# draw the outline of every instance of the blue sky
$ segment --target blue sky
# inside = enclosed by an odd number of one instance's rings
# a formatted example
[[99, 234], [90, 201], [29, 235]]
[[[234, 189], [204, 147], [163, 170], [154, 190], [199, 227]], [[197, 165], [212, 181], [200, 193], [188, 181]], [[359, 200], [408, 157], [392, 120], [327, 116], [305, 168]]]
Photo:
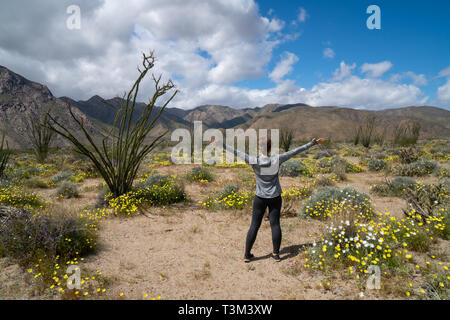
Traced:
[[[0, 64], [32, 80], [45, 84], [57, 96], [68, 96], [78, 100], [85, 100], [95, 95], [110, 98], [123, 95], [137, 77], [136, 67], [139, 63], [142, 52], [154, 51], [157, 58], [154, 73], [163, 75], [164, 80], [173, 79], [180, 91], [169, 106], [189, 109], [200, 105], [217, 104], [238, 108], [259, 107], [273, 103], [306, 103], [313, 106], [329, 105], [354, 108], [375, 109], [395, 108], [416, 105], [450, 106], [450, 42], [447, 34], [450, 29], [450, 0], [413, 1], [319, 0], [284, 1], [264, 0], [129, 0], [42, 0], [38, 1], [16, 0], [0, 3]], [[381, 30], [369, 30], [365, 23], [370, 16], [366, 11], [370, 5], [377, 5], [381, 11]], [[143, 85], [138, 99], [145, 102], [152, 93], [150, 78]], [[68, 8], [78, 6], [77, 14]], [[79, 21], [78, 27], [73, 27], [73, 21]]]
[[[392, 68], [382, 76], [387, 80], [390, 75], [397, 73], [412, 72], [425, 75], [429, 83], [421, 88], [425, 95], [430, 97], [429, 103], [439, 104], [435, 99], [437, 88], [446, 82], [445, 77], [436, 78], [440, 71], [450, 65], [450, 1], [444, 0], [420, 1], [402, 1], [398, 0], [382, 1], [349, 0], [343, 1], [319, 1], [315, 0], [285, 1], [259, 0], [258, 4], [262, 13], [286, 21], [287, 27], [294, 33], [300, 31], [301, 35], [297, 40], [288, 42], [276, 48], [273, 53], [275, 57], [280, 56], [286, 50], [299, 56], [299, 61], [294, 67], [292, 74], [297, 84], [309, 89], [318, 82], [330, 77], [337, 66], [337, 62], [344, 61], [349, 64], [354, 62], [359, 66], [366, 62], [373, 63], [388, 60], [393, 64]], [[366, 25], [366, 20], [371, 15], [366, 13], [367, 6], [377, 4], [381, 10], [381, 30], [369, 30]], [[243, 81], [239, 85], [255, 88], [270, 87], [272, 82], [266, 76], [259, 79]], [[304, 8], [308, 14], [304, 23], [298, 23], [299, 8]], [[331, 48], [335, 54], [333, 59], [323, 58], [323, 51], [327, 48]], [[276, 58], [268, 65], [268, 69], [273, 68], [277, 62]], [[293, 26], [292, 21], [298, 22]]]

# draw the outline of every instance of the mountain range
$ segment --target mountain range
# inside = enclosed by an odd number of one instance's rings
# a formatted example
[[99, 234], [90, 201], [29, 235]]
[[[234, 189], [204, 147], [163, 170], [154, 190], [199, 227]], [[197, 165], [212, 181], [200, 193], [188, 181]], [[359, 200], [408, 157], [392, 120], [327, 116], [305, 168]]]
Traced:
[[[397, 124], [410, 120], [418, 120], [422, 127], [421, 138], [450, 138], [450, 111], [432, 106], [410, 106], [401, 108], [372, 111], [332, 106], [313, 107], [302, 103], [296, 104], [270, 104], [256, 108], [237, 109], [219, 105], [204, 105], [189, 109], [174, 108], [166, 107], [151, 134], [155, 136], [167, 130], [171, 131], [177, 128], [190, 128], [194, 120], [201, 120], [205, 128], [239, 128], [292, 129], [295, 140], [307, 140], [318, 136], [338, 141], [352, 139], [358, 126], [370, 115], [375, 115], [378, 128], [386, 129], [387, 135], [391, 134]], [[77, 130], [77, 126], [68, 114], [67, 103], [69, 99], [77, 117], [86, 116], [85, 127], [95, 136], [100, 137], [99, 127], [106, 128], [114, 123], [114, 110], [104, 102], [117, 106], [120, 98], [106, 99], [96, 95], [85, 101], [79, 101], [66, 97], [55, 98], [46, 86], [29, 80], [0, 65], [0, 130], [5, 132], [11, 148], [26, 148], [31, 147], [26, 138], [27, 124], [25, 120], [29, 115], [43, 113], [50, 109], [51, 114], [59, 119], [64, 126], [71, 130]], [[140, 114], [146, 104], [136, 103], [136, 115]], [[59, 136], [55, 145], [69, 145], [66, 141]], [[160, 109], [155, 107], [152, 114], [156, 114]]]

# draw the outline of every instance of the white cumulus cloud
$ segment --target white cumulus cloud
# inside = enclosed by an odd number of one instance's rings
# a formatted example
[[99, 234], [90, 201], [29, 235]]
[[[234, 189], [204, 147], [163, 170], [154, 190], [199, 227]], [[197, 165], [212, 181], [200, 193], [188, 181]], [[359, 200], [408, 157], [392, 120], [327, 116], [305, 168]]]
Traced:
[[439, 87], [437, 91], [437, 98], [439, 102], [447, 106], [450, 106], [450, 78], [447, 78], [447, 79], [446, 83], [442, 86]]
[[324, 48], [323, 55], [324, 57], [329, 59], [333, 59], [335, 55], [335, 53], [333, 49], [331, 48], [326, 48], [325, 50]]
[[300, 7], [299, 10], [298, 17], [298, 21], [303, 22], [305, 22], [308, 16], [307, 11], [302, 7]]
[[[393, 66], [387, 61], [377, 64], [365, 64], [364, 72], [370, 76], [366, 79], [352, 75], [356, 63], [348, 65], [342, 61], [330, 80], [318, 83], [310, 88], [305, 88], [288, 77], [299, 59], [295, 53], [285, 52], [272, 70], [267, 70], [275, 49], [284, 42], [298, 39], [299, 33], [284, 32], [285, 22], [276, 18], [263, 16], [254, 0], [211, 0], [207, 1], [191, 0], [129, 0], [125, 3], [118, 0], [79, 0], [75, 3], [81, 7], [82, 30], [70, 30], [66, 29], [67, 7], [73, 4], [72, 0], [46, 0], [34, 1], [16, 0], [3, 3], [0, 17], [0, 64], [32, 80], [46, 84], [56, 96], [69, 96], [75, 99], [87, 99], [96, 94], [109, 98], [120, 95], [131, 86], [137, 76], [137, 66], [142, 52], [155, 51], [157, 63], [153, 72], [174, 80], [180, 92], [169, 106], [189, 109], [202, 104], [220, 104], [235, 107], [254, 107], [272, 103], [307, 103], [314, 106], [325, 105], [335, 105], [362, 108], [384, 108], [423, 104], [428, 99], [418, 87], [424, 80], [420, 75], [408, 85], [393, 81], [383, 81], [379, 77]], [[249, 89], [235, 84], [241, 81], [255, 78], [268, 78], [274, 82], [273, 87], [262, 89]], [[144, 101], [152, 94], [151, 80], [142, 83], [139, 100]], [[439, 91], [439, 97], [444, 101], [448, 101], [448, 82]], [[301, 7], [296, 21], [305, 22], [309, 14]], [[332, 52], [328, 51], [323, 54], [331, 58]]]
[[269, 75], [270, 79], [271, 79], [275, 82], [280, 82], [281, 79], [288, 74], [293, 71], [293, 65], [299, 61], [299, 58], [294, 54], [290, 52], [285, 52], [281, 61], [277, 63], [277, 64], [273, 70]]
[[389, 61], [383, 61], [383, 62], [371, 64], [369, 63], [364, 63], [361, 68], [361, 72], [363, 73], [367, 73], [368, 76], [371, 77], [375, 78], [380, 77], [392, 67], [394, 65]]
[[438, 77], [445, 77], [450, 76], [450, 66], [448, 67], [447, 67], [443, 69], [439, 72]]
[[339, 81], [350, 76], [352, 71], [352, 70], [356, 68], [356, 64], [354, 62], [352, 65], [348, 65], [343, 61], [340, 62], [340, 67], [333, 72], [333, 76], [332, 80], [335, 81]]

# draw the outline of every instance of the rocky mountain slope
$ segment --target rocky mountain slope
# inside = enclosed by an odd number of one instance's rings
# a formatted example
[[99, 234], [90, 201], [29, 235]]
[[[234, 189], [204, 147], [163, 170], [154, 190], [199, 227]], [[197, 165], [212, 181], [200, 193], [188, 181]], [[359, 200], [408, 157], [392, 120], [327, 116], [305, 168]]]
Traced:
[[[422, 127], [421, 138], [450, 138], [450, 111], [432, 106], [409, 107], [376, 111], [360, 110], [330, 106], [312, 107], [302, 103], [296, 104], [270, 104], [260, 108], [235, 109], [227, 106], [213, 105], [200, 106], [190, 110], [166, 107], [152, 132], [153, 137], [166, 131], [170, 132], [178, 128], [189, 128], [193, 121], [199, 120], [203, 122], [205, 128], [258, 128], [275, 129], [288, 128], [294, 130], [295, 140], [306, 140], [317, 135], [334, 140], [352, 140], [357, 127], [370, 115], [375, 115], [377, 120], [377, 127], [381, 130], [386, 128], [387, 136], [391, 135], [394, 128], [397, 124], [410, 120], [419, 120]], [[53, 115], [59, 118], [64, 125], [71, 129], [77, 129], [76, 125], [70, 117], [67, 110], [67, 103], [69, 99], [76, 115], [86, 117], [86, 125], [89, 131], [100, 138], [100, 134], [95, 128], [99, 126], [107, 127], [113, 123], [115, 111], [104, 102], [118, 106], [119, 98], [105, 100], [101, 97], [95, 96], [85, 101], [76, 101], [67, 97], [55, 98], [47, 87], [36, 82], [28, 80], [0, 65], [0, 129], [5, 131], [11, 147], [16, 148], [25, 148], [29, 147], [26, 137], [27, 124], [24, 120], [30, 113], [42, 114], [50, 108]], [[136, 103], [135, 119], [146, 106], [144, 103]], [[66, 141], [58, 137], [57, 145], [67, 145]], [[152, 114], [155, 115], [160, 109], [155, 107]]]

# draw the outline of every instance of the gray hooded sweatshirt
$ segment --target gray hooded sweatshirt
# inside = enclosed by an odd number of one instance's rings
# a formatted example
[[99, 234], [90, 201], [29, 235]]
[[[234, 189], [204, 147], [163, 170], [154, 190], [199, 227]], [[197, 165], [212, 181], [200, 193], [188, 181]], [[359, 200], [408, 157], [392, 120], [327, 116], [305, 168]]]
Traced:
[[274, 198], [280, 196], [282, 192], [281, 186], [279, 180], [279, 166], [284, 162], [288, 160], [292, 157], [308, 149], [318, 143], [312, 141], [311, 142], [280, 155], [273, 155], [269, 157], [261, 156], [253, 157], [255, 156], [250, 156], [244, 152], [238, 150], [224, 143], [223, 144], [226, 149], [239, 157], [252, 166], [256, 177], [256, 196], [263, 198]]

